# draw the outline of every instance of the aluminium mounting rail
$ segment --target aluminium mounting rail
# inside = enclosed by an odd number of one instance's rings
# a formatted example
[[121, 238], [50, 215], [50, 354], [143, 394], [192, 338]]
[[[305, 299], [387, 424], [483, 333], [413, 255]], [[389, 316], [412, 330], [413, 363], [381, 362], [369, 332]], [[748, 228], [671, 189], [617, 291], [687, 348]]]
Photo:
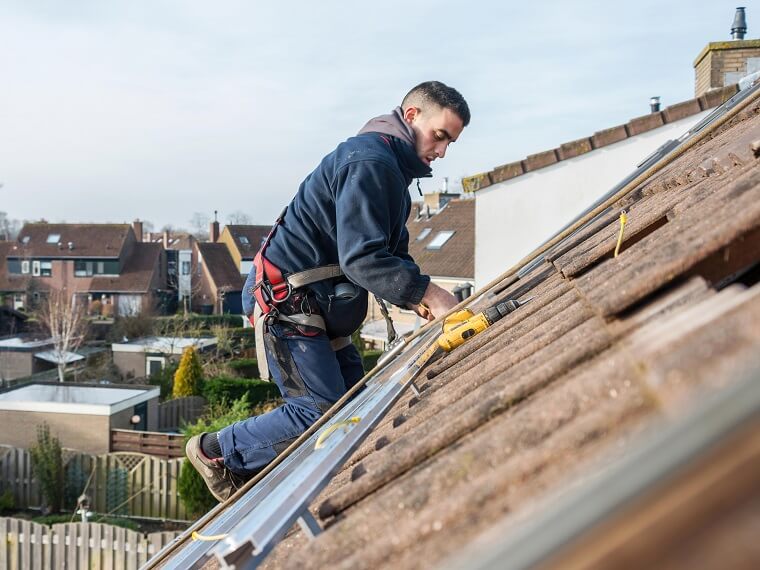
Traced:
[[[346, 461], [403, 393], [414, 381], [421, 368], [414, 366], [418, 358], [437, 338], [439, 331], [432, 329], [411, 342], [406, 352], [388, 363], [353, 400], [349, 402], [320, 430], [316, 432], [270, 473], [244, 495], [212, 520], [201, 532], [206, 536], [224, 536], [218, 541], [197, 540], [186, 545], [161, 566], [165, 569], [180, 569], [201, 568], [209, 559], [216, 558], [221, 568], [249, 569], [258, 566], [290, 528], [298, 521], [308, 536], [314, 536], [322, 530], [307, 508], [332, 479]], [[336, 432], [325, 439], [324, 432]], [[316, 443], [321, 438], [323, 445], [317, 448]], [[345, 426], [345, 432], [340, 431], [340, 426]]]

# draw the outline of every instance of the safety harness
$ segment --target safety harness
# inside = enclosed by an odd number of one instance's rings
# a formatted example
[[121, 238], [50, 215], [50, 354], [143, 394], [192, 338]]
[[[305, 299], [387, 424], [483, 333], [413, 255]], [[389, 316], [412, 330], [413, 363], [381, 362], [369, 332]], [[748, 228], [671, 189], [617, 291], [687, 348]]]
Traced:
[[[256, 301], [253, 312], [248, 318], [254, 327], [257, 357], [260, 374], [263, 379], [269, 379], [269, 372], [264, 349], [264, 325], [271, 325], [278, 321], [288, 323], [299, 327], [308, 326], [326, 331], [325, 319], [320, 315], [312, 313], [310, 310], [287, 314], [282, 313], [279, 306], [291, 299], [293, 292], [310, 284], [345, 275], [338, 264], [330, 264], [286, 275], [275, 265], [265, 257], [265, 252], [279, 225], [283, 223], [287, 206], [278, 217], [262, 244], [254, 259], [255, 281], [249, 292]], [[396, 333], [384, 303], [376, 296], [388, 326], [389, 342], [395, 339]], [[335, 352], [351, 344], [351, 337], [339, 337], [331, 340], [331, 346]]]

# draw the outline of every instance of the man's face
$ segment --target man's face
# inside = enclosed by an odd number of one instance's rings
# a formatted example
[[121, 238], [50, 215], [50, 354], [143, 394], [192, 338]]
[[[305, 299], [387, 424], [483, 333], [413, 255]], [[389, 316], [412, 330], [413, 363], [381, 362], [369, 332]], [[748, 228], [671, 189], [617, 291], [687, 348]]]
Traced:
[[464, 127], [462, 120], [458, 115], [449, 109], [433, 106], [425, 110], [414, 107], [408, 107], [404, 113], [404, 118], [414, 130], [416, 135], [416, 150], [419, 157], [429, 167], [434, 160], [444, 157], [449, 144], [456, 141]]

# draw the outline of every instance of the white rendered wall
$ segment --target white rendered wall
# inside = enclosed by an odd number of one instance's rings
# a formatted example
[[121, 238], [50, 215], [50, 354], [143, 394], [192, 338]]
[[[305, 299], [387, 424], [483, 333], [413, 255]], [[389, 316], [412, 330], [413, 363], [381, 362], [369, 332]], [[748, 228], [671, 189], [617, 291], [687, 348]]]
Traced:
[[709, 113], [709, 110], [573, 158], [486, 188], [476, 192], [475, 285], [479, 289], [517, 263], [549, 238], [635, 170], [638, 164], [668, 140], [676, 139]]

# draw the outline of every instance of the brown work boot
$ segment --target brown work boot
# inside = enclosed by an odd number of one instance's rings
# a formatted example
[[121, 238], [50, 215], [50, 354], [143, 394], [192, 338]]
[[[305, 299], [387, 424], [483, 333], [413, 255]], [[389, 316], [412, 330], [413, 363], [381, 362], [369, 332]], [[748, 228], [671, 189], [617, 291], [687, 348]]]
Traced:
[[200, 434], [192, 437], [188, 442], [185, 449], [187, 458], [202, 477], [212, 495], [220, 502], [224, 502], [244, 483], [243, 479], [224, 466], [222, 458], [212, 459], [206, 457], [201, 448], [201, 437], [206, 434]]

